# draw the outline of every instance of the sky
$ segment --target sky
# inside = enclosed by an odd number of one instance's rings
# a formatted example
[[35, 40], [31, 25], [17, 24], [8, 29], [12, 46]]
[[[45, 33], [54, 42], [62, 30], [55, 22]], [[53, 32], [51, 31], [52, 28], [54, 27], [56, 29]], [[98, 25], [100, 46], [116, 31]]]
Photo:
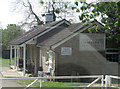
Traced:
[[1, 11], [0, 16], [0, 27], [5, 28], [7, 28], [5, 27], [9, 24], [18, 24], [23, 18], [24, 17], [22, 13], [17, 13], [19, 12], [14, 11], [14, 4], [15, 0], [0, 0], [0, 13]]
[[[15, 0], [0, 0], [0, 13], [1, 11], [0, 16], [0, 27], [5, 28], [7, 28], [5, 27], [9, 24], [18, 24], [21, 20], [22, 22], [23, 17], [24, 17], [22, 13], [17, 13], [19, 12], [14, 11], [14, 4]], [[74, 0], [71, 1], [73, 2]], [[90, 1], [91, 0], [89, 0], [89, 1]]]
[[16, 0], [0, 0], [0, 13], [1, 11], [0, 16], [0, 27], [4, 28], [8, 25], [6, 24], [16, 24], [21, 20], [22, 16], [22, 14], [14, 12], [13, 9], [13, 2]]

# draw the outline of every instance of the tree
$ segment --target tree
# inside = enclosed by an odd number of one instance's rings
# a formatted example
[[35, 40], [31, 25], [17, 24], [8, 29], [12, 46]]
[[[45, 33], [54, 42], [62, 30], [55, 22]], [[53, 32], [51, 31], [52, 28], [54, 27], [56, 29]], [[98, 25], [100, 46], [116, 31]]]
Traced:
[[9, 42], [19, 36], [25, 32], [24, 30], [20, 28], [21, 27], [16, 25], [16, 24], [9, 24], [7, 27], [7, 29], [1, 29], [2, 31], [2, 49], [5, 50], [9, 48], [8, 42]]
[[[105, 31], [108, 39], [116, 39], [118, 44], [119, 42], [120, 44], [120, 1], [118, 2], [103, 2], [89, 3], [76, 1], [75, 3], [75, 7], [74, 8], [79, 10], [80, 12], [81, 10], [81, 15], [80, 13], [79, 18], [82, 22], [86, 22], [92, 20], [90, 19], [94, 19], [99, 16], [101, 18], [100, 21], [101, 23], [105, 25], [104, 28]], [[81, 6], [77, 4], [81, 3]]]
[[[16, 0], [17, 5], [16, 3], [16, 5], [18, 9], [16, 9], [20, 12], [20, 10], [18, 10], [19, 9], [23, 8], [24, 11], [25, 9], [26, 16], [24, 21], [22, 21], [22, 26], [25, 26], [26, 24], [30, 26], [28, 27], [32, 27], [36, 25], [40, 25], [43, 24], [43, 16], [45, 16], [45, 13], [49, 13], [53, 14], [54, 18], [53, 16], [53, 19], [55, 22], [56, 18], [64, 18], [66, 13], [66, 15], [73, 12], [69, 7], [71, 7], [71, 6], [70, 2], [64, 2], [61, 0], [60, 1], [56, 0], [49, 0], [49, 2], [44, 0], [36, 0], [38, 1], [30, 0]], [[19, 8], [18, 8], [19, 6], [21, 7]]]

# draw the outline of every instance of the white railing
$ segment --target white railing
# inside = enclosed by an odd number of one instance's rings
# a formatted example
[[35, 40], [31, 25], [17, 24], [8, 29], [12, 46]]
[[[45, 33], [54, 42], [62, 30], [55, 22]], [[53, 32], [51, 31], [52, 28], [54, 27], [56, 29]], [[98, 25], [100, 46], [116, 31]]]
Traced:
[[[28, 85], [27, 86], [25, 89], [29, 88], [31, 86], [35, 83], [40, 80], [40, 88], [42, 88], [42, 80], [47, 79], [84, 79], [88, 78], [86, 79], [91, 78], [97, 78], [95, 80], [86, 86], [84, 86], [85, 87], [90, 87], [98, 81], [100, 80], [101, 82], [100, 86], [96, 86], [99, 87], [106, 87], [106, 88], [110, 87], [115, 88], [119, 88], [120, 89], [120, 87], [116, 86], [112, 86], [112, 79], [118, 79], [119, 81], [120, 77], [116, 76], [109, 75], [105, 75], [105, 79], [103, 75], [96, 75], [94, 76], [60, 76], [46, 77], [36, 77], [22, 78], [0, 78], [0, 79], [5, 80], [26, 80], [35, 79], [33, 82]], [[83, 86], [71, 86], [74, 87], [83, 87]]]
[[[105, 76], [101, 75], [97, 75], [95, 76], [61, 76], [47, 77], [36, 77], [22, 78], [0, 78], [3, 80], [26, 80], [35, 79], [33, 82], [26, 86], [28, 87], [24, 88], [26, 89], [31, 86], [35, 83], [40, 80], [40, 89], [42, 86], [42, 80], [47, 79], [80, 79], [93, 78], [97, 78], [95, 80], [88, 85], [84, 87], [89, 87], [96, 83], [98, 80], [101, 80], [101, 86], [99, 87], [104, 87], [104, 81], [103, 77]], [[78, 86], [76, 87], [80, 87], [82, 86]], [[72, 86], [75, 87], [77, 86]]]
[[117, 79], [119, 82], [120, 78], [120, 77], [117, 76], [107, 75], [105, 77], [105, 87], [116, 87], [120, 89], [120, 86], [113, 86], [112, 83], [112, 79]]

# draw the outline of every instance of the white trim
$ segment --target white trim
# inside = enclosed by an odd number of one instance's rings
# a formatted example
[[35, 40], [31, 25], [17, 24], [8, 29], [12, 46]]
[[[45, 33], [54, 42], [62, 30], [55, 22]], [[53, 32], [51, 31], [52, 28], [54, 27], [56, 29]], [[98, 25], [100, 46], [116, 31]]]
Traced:
[[41, 52], [42, 54], [41, 50], [41, 46], [39, 52], [40, 57], [39, 55], [39, 66], [42, 67], [42, 57]]
[[13, 48], [15, 48], [14, 51], [15, 51], [14, 58], [14, 67], [16, 70], [16, 54], [17, 54], [16, 50], [16, 46]]
[[10, 47], [10, 65], [12, 65], [12, 44]]
[[17, 47], [17, 71], [19, 67], [19, 47]]
[[24, 44], [23, 51], [23, 73], [25, 76], [26, 64], [26, 44]]

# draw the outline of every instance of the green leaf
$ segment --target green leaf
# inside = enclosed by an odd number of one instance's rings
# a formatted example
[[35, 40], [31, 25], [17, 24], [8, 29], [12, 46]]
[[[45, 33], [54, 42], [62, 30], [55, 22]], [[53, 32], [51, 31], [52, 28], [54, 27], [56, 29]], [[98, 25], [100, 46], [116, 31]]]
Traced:
[[78, 19], [83, 20], [83, 16], [82, 15], [78, 17], [80, 18]]
[[72, 10], [76, 9], [76, 7], [72, 7]]
[[81, 9], [83, 11], [87, 9], [87, 7], [86, 6], [82, 6]]
[[118, 26], [118, 22], [118, 21], [114, 23], [116, 24], [114, 24], [116, 28]]
[[67, 5], [63, 5], [65, 6], [66, 9], [67, 7]]
[[78, 5], [78, 2], [76, 0], [75, 5], [79, 6]]
[[57, 2], [53, 1], [53, 5], [54, 4]]
[[42, 4], [44, 4], [43, 0], [40, 0], [40, 4], [44, 5]]
[[72, 20], [74, 19], [69, 19], [70, 22], [74, 21]]
[[58, 15], [60, 13], [60, 9], [58, 8], [56, 8], [55, 11]]
[[80, 12], [79, 8], [78, 10], [77, 8], [76, 12]]

